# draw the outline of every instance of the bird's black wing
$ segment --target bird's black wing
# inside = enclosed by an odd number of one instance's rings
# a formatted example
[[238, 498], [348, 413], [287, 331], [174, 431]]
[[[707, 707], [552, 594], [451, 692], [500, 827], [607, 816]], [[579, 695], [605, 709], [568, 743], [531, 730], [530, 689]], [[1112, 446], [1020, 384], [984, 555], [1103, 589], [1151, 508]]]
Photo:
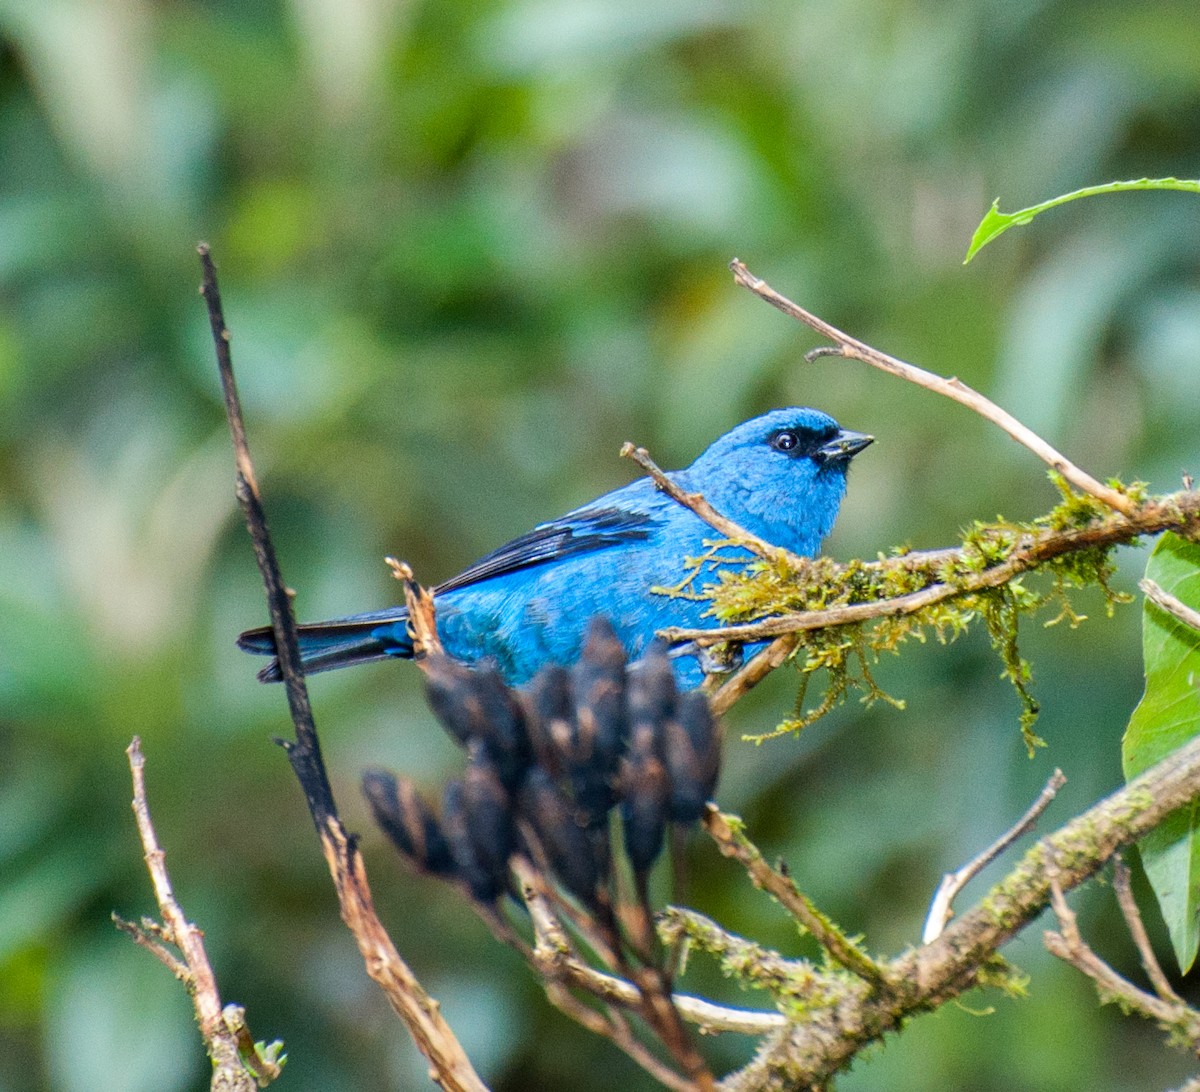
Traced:
[[647, 513], [611, 507], [581, 510], [539, 526], [491, 552], [436, 588], [439, 594], [559, 559], [628, 543], [646, 540], [659, 521]]

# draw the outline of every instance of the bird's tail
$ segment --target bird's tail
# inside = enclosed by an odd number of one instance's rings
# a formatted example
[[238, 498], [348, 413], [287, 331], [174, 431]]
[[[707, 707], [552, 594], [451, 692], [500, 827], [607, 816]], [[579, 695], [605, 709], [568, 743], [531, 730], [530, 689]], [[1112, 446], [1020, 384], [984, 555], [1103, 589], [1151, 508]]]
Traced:
[[[412, 654], [412, 643], [406, 632], [408, 613], [405, 608], [399, 607], [325, 622], [302, 624], [297, 627], [302, 669], [306, 675], [391, 657], [410, 658]], [[269, 626], [243, 632], [236, 641], [240, 648], [253, 654], [276, 656], [275, 637]], [[276, 682], [282, 679], [278, 659], [273, 660], [257, 674], [262, 682]]]

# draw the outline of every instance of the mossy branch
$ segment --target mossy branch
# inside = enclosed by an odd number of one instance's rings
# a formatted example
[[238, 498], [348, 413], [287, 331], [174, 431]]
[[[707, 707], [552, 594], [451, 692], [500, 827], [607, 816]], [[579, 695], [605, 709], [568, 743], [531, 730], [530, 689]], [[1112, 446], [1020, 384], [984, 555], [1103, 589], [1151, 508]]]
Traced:
[[[797, 565], [751, 563], [740, 570], [727, 568], [701, 590], [712, 602], [710, 613], [720, 624], [710, 628], [670, 627], [659, 632], [666, 640], [702, 645], [772, 643], [731, 676], [709, 680], [714, 707], [722, 713], [772, 669], [793, 658], [806, 678], [823, 668], [830, 674], [827, 696], [814, 712], [784, 723], [783, 731], [803, 727], [840, 700], [851, 688], [865, 689], [868, 701], [887, 696], [875, 685], [868, 665], [882, 652], [894, 652], [909, 638], [924, 641], [930, 631], [943, 643], [961, 634], [977, 619], [983, 620], [1023, 703], [1022, 730], [1030, 747], [1039, 742], [1031, 729], [1038, 706], [1029, 689], [1029, 669], [1017, 651], [1019, 619], [1050, 605], [1059, 611], [1050, 624], [1063, 619], [1076, 626], [1084, 617], [1072, 604], [1071, 591], [1090, 586], [1099, 588], [1109, 608], [1126, 598], [1110, 588], [1114, 548], [1166, 530], [1193, 537], [1200, 529], [1200, 492], [1190, 488], [1165, 496], [1145, 497], [1136, 486], [1124, 493], [1136, 502], [1131, 514], [1115, 513], [1093, 499], [1070, 492], [1060, 479], [1064, 501], [1044, 516], [1026, 523], [977, 523], [956, 547], [839, 563], [827, 558], [806, 559]], [[1022, 578], [1045, 574], [1051, 585], [1044, 592], [1031, 589]]]
[[[976, 986], [995, 984], [1001, 946], [1036, 919], [1053, 900], [1055, 890], [1070, 891], [1097, 873], [1123, 847], [1144, 836], [1176, 810], [1200, 798], [1200, 738], [1182, 748], [1121, 789], [1033, 845], [1014, 869], [977, 904], [954, 921], [932, 942], [910, 950], [889, 961], [878, 961], [878, 978], [839, 971], [819, 971], [815, 986], [801, 1006], [780, 1006], [790, 1018], [786, 1029], [766, 1038], [755, 1060], [722, 1082], [723, 1092], [753, 1089], [762, 1092], [828, 1087], [828, 1082], [865, 1047], [901, 1027], [912, 1016], [935, 1009]], [[794, 963], [767, 952], [765, 969], [744, 968], [737, 976], [750, 984], [792, 973]], [[675, 913], [674, 929], [684, 928], [702, 950], [714, 950], [703, 929]]]

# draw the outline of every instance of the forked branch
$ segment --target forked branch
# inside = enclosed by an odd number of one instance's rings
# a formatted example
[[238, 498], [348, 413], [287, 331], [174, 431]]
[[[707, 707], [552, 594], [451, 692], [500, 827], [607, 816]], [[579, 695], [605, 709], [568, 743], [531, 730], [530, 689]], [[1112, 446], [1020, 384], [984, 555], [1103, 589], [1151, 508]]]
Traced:
[[216, 978], [206, 953], [203, 931], [188, 920], [174, 894], [165, 859], [153, 825], [146, 793], [144, 772], [145, 760], [137, 736], [126, 750], [133, 784], [132, 806], [145, 859], [161, 917], [161, 923], [145, 918], [138, 925], [113, 915], [114, 924], [152, 954], [185, 985], [192, 1000], [200, 1033], [213, 1065], [212, 1089], [222, 1092], [249, 1092], [270, 1083], [281, 1074], [280, 1042], [259, 1050], [245, 1027], [244, 1010], [235, 1005], [222, 1006]]

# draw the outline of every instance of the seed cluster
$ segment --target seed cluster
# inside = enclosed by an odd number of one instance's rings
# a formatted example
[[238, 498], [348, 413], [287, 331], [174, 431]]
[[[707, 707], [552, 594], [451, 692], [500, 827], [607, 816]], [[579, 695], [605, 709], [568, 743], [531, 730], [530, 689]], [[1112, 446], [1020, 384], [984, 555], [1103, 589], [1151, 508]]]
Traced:
[[363, 788], [376, 820], [397, 849], [420, 870], [462, 884], [474, 900], [490, 905], [510, 890], [509, 859], [520, 851], [553, 875], [563, 889], [596, 914], [611, 906], [613, 814], [619, 809], [624, 850], [640, 890], [662, 851], [667, 824], [694, 824], [715, 789], [719, 773], [720, 729], [701, 691], [679, 693], [665, 648], [657, 642], [632, 666], [607, 619], [592, 620], [580, 658], [572, 667], [548, 666], [520, 691], [510, 690], [492, 667], [468, 667], [440, 653], [428, 656], [423, 664], [429, 702], [440, 723], [467, 752], [466, 771], [445, 786], [439, 817], [407, 778], [374, 769], [364, 775]]

